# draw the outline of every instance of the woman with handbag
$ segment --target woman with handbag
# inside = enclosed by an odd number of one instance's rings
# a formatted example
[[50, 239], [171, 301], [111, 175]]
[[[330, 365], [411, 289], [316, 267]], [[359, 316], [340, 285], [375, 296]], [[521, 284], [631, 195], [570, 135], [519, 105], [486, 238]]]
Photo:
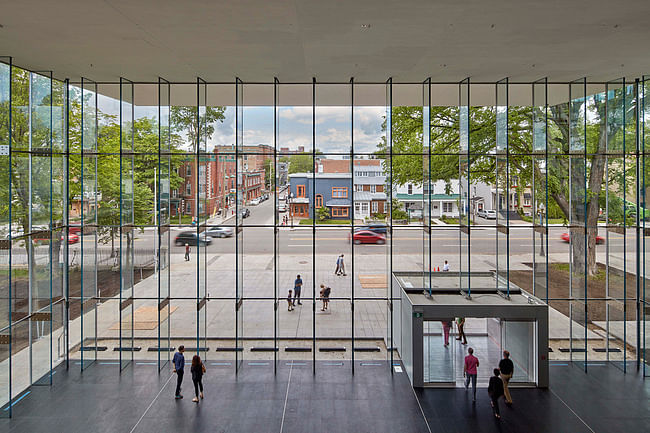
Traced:
[[[204, 398], [202, 381], [202, 377], [206, 370], [205, 366], [198, 355], [194, 355], [192, 360], [191, 369], [192, 380], [194, 385], [195, 393], [195, 398], [191, 401], [199, 403], [199, 395], [201, 400]], [[200, 394], [198, 393], [200, 389]]]

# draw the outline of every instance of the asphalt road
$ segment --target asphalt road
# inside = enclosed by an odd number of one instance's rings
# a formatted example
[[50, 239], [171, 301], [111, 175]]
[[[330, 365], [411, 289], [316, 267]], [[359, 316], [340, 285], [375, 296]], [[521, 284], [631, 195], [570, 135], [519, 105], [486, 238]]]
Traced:
[[[391, 246], [389, 241], [386, 245], [352, 245], [349, 240], [351, 228], [324, 226], [317, 227], [314, 238], [311, 226], [280, 227], [278, 231], [277, 246], [274, 246], [275, 240], [273, 224], [273, 200], [268, 200], [257, 206], [249, 206], [250, 216], [244, 220], [244, 226], [240, 235], [240, 247], [244, 254], [273, 254], [276, 247], [279, 254], [298, 255], [311, 255], [314, 249], [319, 254], [351, 253], [353, 247], [355, 254], [367, 254], [386, 255], [391, 247], [394, 254], [418, 254], [422, 252], [424, 232], [421, 227], [413, 226], [394, 227]], [[497, 249], [502, 253], [506, 253], [506, 237], [488, 225], [476, 225], [471, 232], [470, 250], [472, 254], [497, 254]], [[431, 254], [451, 255], [460, 253], [461, 236], [457, 226], [434, 226], [431, 232]], [[510, 243], [508, 251], [510, 255], [529, 254], [534, 250], [539, 251], [541, 235], [533, 232], [532, 227], [528, 225], [512, 225], [510, 231]], [[146, 260], [153, 256], [155, 228], [147, 228], [144, 232], [136, 231], [135, 246], [136, 256], [142, 256]], [[568, 230], [563, 227], [549, 227], [548, 253], [569, 253], [569, 244], [561, 240], [560, 235]], [[236, 252], [236, 238], [214, 238], [212, 244], [207, 247], [209, 253], [231, 254]], [[622, 254], [624, 247], [624, 235], [610, 232], [608, 242], [610, 254]], [[184, 247], [174, 245], [174, 239], [178, 233], [195, 228], [189, 227], [171, 227], [171, 254], [184, 254]], [[16, 245], [12, 250], [12, 262], [18, 264], [26, 260], [25, 249]], [[629, 255], [635, 252], [635, 230], [628, 230], [626, 250]], [[110, 256], [110, 244], [97, 244], [97, 255], [105, 258]], [[80, 255], [81, 243], [70, 245], [70, 253]], [[92, 236], [86, 235], [84, 239], [86, 248], [92, 249]], [[47, 245], [36, 247], [41, 257], [47, 254]], [[599, 251], [605, 252], [606, 245], [597, 245]], [[604, 237], [607, 232], [602, 228], [599, 234]], [[120, 246], [117, 238], [115, 246]], [[234, 224], [232, 219], [227, 223]]]

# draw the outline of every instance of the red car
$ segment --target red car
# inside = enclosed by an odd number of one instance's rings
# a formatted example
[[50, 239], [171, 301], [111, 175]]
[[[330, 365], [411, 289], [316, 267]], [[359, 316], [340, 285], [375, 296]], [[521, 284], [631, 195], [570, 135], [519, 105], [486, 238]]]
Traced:
[[[561, 239], [564, 241], [569, 243], [570, 241], [570, 233], [564, 233], [561, 235]], [[596, 238], [596, 244], [604, 244], [605, 242], [605, 238], [601, 236], [597, 235]]]
[[[79, 242], [79, 236], [75, 234], [71, 233], [69, 233], [68, 238], [68, 244], [74, 244]], [[49, 238], [33, 238], [33, 241], [37, 244], [45, 244], [49, 242]], [[65, 236], [63, 233], [61, 236], [61, 241], [65, 241]]]
[[353, 233], [353, 240], [354, 244], [361, 244], [365, 243], [372, 244], [385, 244], [386, 240], [385, 236], [368, 230], [361, 230]]

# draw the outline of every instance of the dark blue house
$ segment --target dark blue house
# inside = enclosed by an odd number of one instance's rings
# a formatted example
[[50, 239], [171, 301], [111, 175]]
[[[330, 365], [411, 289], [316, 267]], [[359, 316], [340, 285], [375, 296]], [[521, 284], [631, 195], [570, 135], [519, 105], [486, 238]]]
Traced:
[[314, 209], [325, 206], [329, 209], [331, 219], [351, 219], [352, 178], [350, 173], [295, 173], [289, 175], [290, 187], [290, 215], [297, 217], [314, 218]]

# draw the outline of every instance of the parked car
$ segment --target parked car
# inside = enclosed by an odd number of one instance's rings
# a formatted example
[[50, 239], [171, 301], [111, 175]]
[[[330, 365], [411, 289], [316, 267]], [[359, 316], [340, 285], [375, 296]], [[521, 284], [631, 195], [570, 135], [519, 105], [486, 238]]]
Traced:
[[477, 212], [478, 216], [487, 219], [496, 219], [497, 215], [495, 210], [488, 210], [482, 209]]
[[356, 231], [353, 235], [353, 240], [354, 244], [365, 244], [363, 243], [372, 244], [385, 244], [386, 240], [385, 236], [382, 235], [369, 230], [362, 230], [360, 231]]
[[214, 227], [210, 227], [205, 230], [204, 233], [209, 236], [213, 238], [217, 237], [218, 238], [231, 237], [234, 233], [233, 227], [221, 226]]
[[355, 232], [362, 231], [370, 231], [375, 233], [380, 234], [385, 236], [387, 232], [387, 225], [384, 223], [369, 223], [369, 224], [355, 228]]
[[248, 208], [242, 208], [239, 210], [240, 216], [243, 218], [247, 218], [249, 215], [250, 217], [250, 212]]
[[251, 200], [250, 200], [249, 204], [253, 206], [256, 206], [260, 204], [260, 198], [255, 198]]
[[186, 243], [190, 245], [211, 245], [212, 241], [211, 237], [204, 232], [197, 235], [197, 233], [192, 231], [188, 231], [184, 232], [180, 232], [175, 239], [175, 245], [180, 246]]
[[279, 203], [278, 206], [278, 212], [285, 212], [289, 209], [288, 208], [286, 204], [287, 203]]
[[[564, 233], [561, 235], [561, 239], [566, 242], [569, 243], [570, 243], [570, 233]], [[597, 235], [596, 238], [596, 244], [604, 244], [605, 242], [605, 238], [601, 236]]]

